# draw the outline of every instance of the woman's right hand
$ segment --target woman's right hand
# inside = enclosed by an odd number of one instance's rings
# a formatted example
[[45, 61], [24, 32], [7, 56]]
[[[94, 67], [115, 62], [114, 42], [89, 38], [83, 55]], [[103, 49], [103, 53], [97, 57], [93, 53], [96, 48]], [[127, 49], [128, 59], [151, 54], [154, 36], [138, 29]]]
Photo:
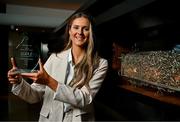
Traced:
[[17, 73], [17, 69], [18, 69], [16, 65], [15, 60], [14, 58], [11, 58], [12, 69], [9, 70], [7, 74], [7, 77], [10, 83], [13, 84], [19, 84], [21, 82], [22, 78], [18, 72]]

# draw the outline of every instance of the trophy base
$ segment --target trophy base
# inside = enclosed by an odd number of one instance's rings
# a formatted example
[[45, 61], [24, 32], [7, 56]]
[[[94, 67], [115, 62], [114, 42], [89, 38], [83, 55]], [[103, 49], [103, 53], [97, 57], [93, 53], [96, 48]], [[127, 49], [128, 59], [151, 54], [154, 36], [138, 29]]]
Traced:
[[15, 74], [28, 73], [38, 72], [36, 71], [38, 70], [25, 69], [18, 69], [12, 72]]

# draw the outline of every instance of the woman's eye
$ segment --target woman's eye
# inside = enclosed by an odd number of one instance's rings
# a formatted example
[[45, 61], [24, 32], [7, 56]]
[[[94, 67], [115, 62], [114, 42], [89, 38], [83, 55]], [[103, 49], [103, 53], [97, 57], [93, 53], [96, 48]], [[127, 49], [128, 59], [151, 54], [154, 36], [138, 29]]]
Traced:
[[85, 28], [85, 31], [89, 31], [89, 28]]
[[74, 26], [73, 29], [78, 29], [78, 27], [76, 26]]
[[83, 31], [89, 31], [89, 28], [87, 27], [82, 27], [82, 28], [78, 26], [72, 26], [72, 28], [76, 30], [81, 29]]

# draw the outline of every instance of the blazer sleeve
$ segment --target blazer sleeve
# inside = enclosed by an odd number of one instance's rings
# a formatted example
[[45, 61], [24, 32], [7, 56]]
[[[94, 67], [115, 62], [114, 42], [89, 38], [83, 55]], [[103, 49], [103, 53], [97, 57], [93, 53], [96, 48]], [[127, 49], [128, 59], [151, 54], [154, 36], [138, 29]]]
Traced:
[[46, 86], [35, 83], [32, 83], [31, 85], [23, 79], [22, 78], [22, 82], [21, 83], [17, 85], [13, 85], [12, 88], [12, 90], [10, 91], [14, 92], [12, 93], [18, 96], [22, 99], [29, 103], [36, 103], [42, 100], [43, 95], [44, 93], [45, 87]]
[[88, 85], [83, 86], [81, 89], [75, 88], [69, 87], [71, 86], [66, 85], [63, 83], [59, 83], [55, 93], [54, 95], [54, 99], [60, 101], [70, 104], [75, 107], [77, 107], [82, 108], [91, 103], [96, 94], [100, 88], [103, 81], [106, 75], [108, 68], [108, 64], [107, 60], [103, 59], [101, 61], [100, 59], [100, 64], [98, 68], [94, 71], [93, 77], [91, 79]]

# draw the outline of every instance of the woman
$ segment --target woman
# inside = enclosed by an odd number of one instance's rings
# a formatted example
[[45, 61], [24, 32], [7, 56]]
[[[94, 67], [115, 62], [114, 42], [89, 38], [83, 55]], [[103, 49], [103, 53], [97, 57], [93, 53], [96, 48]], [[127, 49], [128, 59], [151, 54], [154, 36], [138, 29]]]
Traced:
[[[66, 29], [66, 34], [68, 42], [65, 48], [62, 52], [58, 53], [52, 53], [44, 65], [42, 65], [41, 60], [39, 60], [39, 69], [37, 72], [16, 74], [12, 72], [18, 69], [17, 68], [12, 57], [11, 61], [13, 68], [8, 72], [8, 77], [9, 81], [13, 84], [12, 91], [13, 93], [26, 101], [30, 103], [35, 103], [43, 100], [43, 104], [40, 113], [39, 121], [45, 122], [46, 121], [91, 121], [95, 120], [94, 115], [92, 103], [93, 99], [100, 88], [103, 81], [105, 77], [108, 67], [108, 63], [106, 59], [100, 58], [94, 48], [94, 44], [92, 27], [92, 23], [90, 17], [83, 13], [77, 13], [69, 19]], [[26, 82], [23, 78], [28, 78], [34, 81], [31, 85]]]

